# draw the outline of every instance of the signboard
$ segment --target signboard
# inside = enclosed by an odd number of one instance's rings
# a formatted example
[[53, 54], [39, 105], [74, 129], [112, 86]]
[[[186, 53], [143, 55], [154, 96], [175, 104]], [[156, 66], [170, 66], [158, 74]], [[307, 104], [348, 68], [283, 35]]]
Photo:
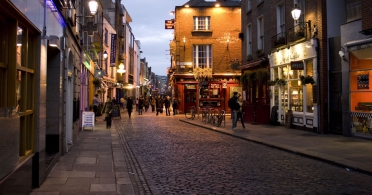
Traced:
[[82, 115], [82, 128], [84, 131], [84, 127], [92, 127], [92, 131], [94, 129], [95, 121], [95, 116], [94, 112], [83, 112]]
[[110, 56], [110, 67], [115, 67], [116, 65], [116, 46], [117, 38], [117, 34], [111, 34], [111, 41]]
[[111, 114], [112, 119], [114, 117], [120, 117], [121, 119], [120, 108], [118, 105], [115, 105], [115, 107], [114, 105], [111, 113], [112, 115]]
[[174, 20], [165, 20], [165, 29], [174, 29]]
[[292, 61], [291, 64], [291, 70], [304, 70], [304, 66], [303, 61]]

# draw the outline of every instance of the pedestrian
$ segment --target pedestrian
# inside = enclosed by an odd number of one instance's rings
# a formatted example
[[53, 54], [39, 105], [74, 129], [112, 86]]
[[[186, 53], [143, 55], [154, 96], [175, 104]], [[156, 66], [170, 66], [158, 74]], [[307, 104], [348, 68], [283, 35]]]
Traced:
[[153, 96], [151, 99], [151, 104], [152, 112], [155, 112], [156, 102], [156, 100]]
[[170, 103], [170, 97], [168, 96], [166, 96], [164, 100], [164, 104], [165, 108], [166, 116], [170, 116], [170, 110], [169, 112]]
[[120, 105], [123, 110], [124, 110], [125, 106], [124, 108], [125, 100], [122, 96], [120, 99]]
[[163, 107], [163, 101], [160, 97], [159, 95], [156, 99], [156, 115], [160, 114], [159, 113], [159, 112], [162, 113]]
[[175, 98], [173, 101], [172, 108], [173, 106], [173, 115], [176, 115], [178, 111], [177, 108], [178, 110], [178, 102]]
[[127, 105], [126, 106], [129, 118], [131, 118], [132, 108], [133, 110], [133, 101], [131, 97], [129, 96], [127, 100]]
[[238, 113], [240, 107], [238, 102], [237, 102], [239, 95], [238, 97], [238, 92], [234, 92], [233, 95], [234, 96], [230, 98], [228, 102], [228, 105], [231, 110], [232, 120], [232, 130], [236, 130], [237, 113]]
[[136, 111], [138, 111], [138, 109], [139, 99], [137, 97], [135, 101], [136, 107]]
[[100, 100], [98, 98], [98, 94], [95, 94], [95, 97], [93, 99], [93, 111], [95, 115], [95, 121], [97, 121], [96, 117], [99, 115], [97, 115], [98, 109], [98, 107], [100, 103]]
[[105, 102], [103, 110], [105, 114], [106, 128], [111, 128], [112, 116], [111, 118], [112, 111], [114, 104], [113, 106], [113, 102], [112, 102], [110, 97], [107, 97], [107, 101]]
[[141, 96], [138, 101], [138, 111], [139, 115], [142, 115], [142, 113], [144, 105], [144, 101], [142, 96]]
[[[237, 113], [237, 120], [236, 123], [237, 123], [238, 120], [240, 119], [243, 129], [247, 128], [245, 126], [243, 117], [245, 113], [242, 104], [243, 106], [243, 102], [241, 97], [238, 98], [238, 103], [240, 107], [238, 112]], [[236, 125], [235, 123], [235, 128], [237, 125], [237, 124]]]
[[150, 101], [149, 103], [149, 99], [150, 98], [146, 97], [145, 96], [144, 103], [145, 112], [147, 112], [147, 111], [149, 107]]

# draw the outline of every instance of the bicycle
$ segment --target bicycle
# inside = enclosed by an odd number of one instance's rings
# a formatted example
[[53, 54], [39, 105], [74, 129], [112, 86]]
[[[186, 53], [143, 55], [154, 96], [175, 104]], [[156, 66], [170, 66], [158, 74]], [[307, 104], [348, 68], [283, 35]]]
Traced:
[[186, 109], [185, 116], [188, 120], [189, 119], [193, 120], [195, 118], [196, 110], [195, 106], [191, 106], [187, 111]]

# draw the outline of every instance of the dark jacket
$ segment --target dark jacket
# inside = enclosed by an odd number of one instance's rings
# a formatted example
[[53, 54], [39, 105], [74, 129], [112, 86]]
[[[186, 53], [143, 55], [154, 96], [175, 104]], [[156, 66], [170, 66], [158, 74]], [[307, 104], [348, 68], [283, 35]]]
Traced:
[[127, 103], [126, 107], [128, 110], [132, 110], [133, 108], [133, 100], [130, 98], [127, 99]]
[[172, 106], [175, 110], [176, 109], [178, 108], [178, 104], [177, 100], [174, 100]]
[[169, 108], [170, 107], [170, 103], [169, 99], [165, 98], [164, 103], [165, 108]]
[[237, 101], [238, 98], [237, 97], [233, 97], [229, 99], [228, 104], [229, 108], [233, 111], [239, 111], [240, 107], [239, 103]]

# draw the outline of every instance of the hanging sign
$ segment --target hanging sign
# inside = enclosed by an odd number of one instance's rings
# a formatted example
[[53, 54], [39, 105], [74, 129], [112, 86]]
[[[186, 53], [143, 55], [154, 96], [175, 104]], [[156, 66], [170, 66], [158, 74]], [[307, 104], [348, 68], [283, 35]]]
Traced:
[[165, 29], [174, 29], [174, 20], [165, 20]]
[[116, 65], [116, 46], [117, 38], [117, 34], [111, 34], [111, 41], [110, 56], [110, 67], [115, 67]]
[[303, 61], [292, 61], [291, 64], [291, 70], [304, 70], [304, 66]]

